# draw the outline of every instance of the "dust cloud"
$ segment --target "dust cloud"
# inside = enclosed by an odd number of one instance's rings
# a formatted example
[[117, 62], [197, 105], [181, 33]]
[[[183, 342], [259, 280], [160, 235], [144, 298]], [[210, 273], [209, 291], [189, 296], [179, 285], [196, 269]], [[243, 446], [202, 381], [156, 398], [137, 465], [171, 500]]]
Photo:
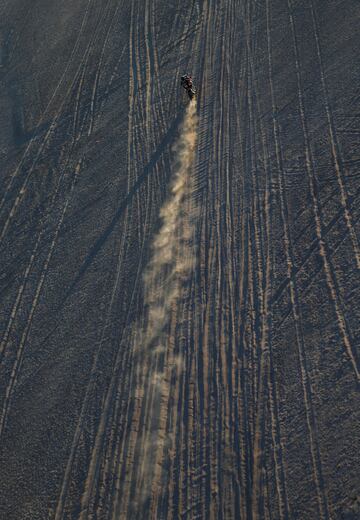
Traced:
[[193, 196], [192, 169], [194, 161], [197, 136], [196, 102], [192, 101], [187, 108], [178, 139], [173, 148], [175, 160], [174, 173], [169, 195], [160, 211], [161, 224], [151, 246], [151, 257], [144, 274], [144, 300], [146, 312], [145, 324], [140, 334], [141, 340], [137, 342], [137, 348], [139, 361], [136, 393], [135, 397], [145, 421], [137, 436], [137, 459], [141, 461], [136, 478], [140, 486], [137, 492], [141, 494], [135, 502], [139, 505], [153, 496], [161, 481], [161, 461], [163, 457], [164, 449], [169, 449], [172, 442], [171, 435], [166, 430], [167, 412], [171, 378], [180, 376], [183, 369], [183, 358], [180, 352], [174, 352], [174, 333], [170, 333], [172, 317], [177, 311], [177, 307], [194, 266], [196, 255], [194, 236], [198, 213]]
[[[194, 100], [187, 109], [178, 140], [174, 147], [175, 157], [176, 162], [174, 179], [172, 183], [170, 194], [168, 199], [160, 210], [160, 215], [162, 222], [160, 229], [152, 244], [152, 256], [145, 273], [144, 279], [145, 293], [145, 303], [148, 308], [148, 321], [146, 329], [145, 340], [149, 346], [154, 342], [161, 343], [161, 332], [169, 320], [170, 308], [180, 295], [182, 281], [192, 269], [195, 258], [194, 249], [191, 245], [194, 229], [194, 219], [196, 212], [191, 203], [192, 184], [190, 175], [193, 162], [196, 143], [197, 129], [196, 104]], [[158, 344], [158, 348], [162, 345]]]

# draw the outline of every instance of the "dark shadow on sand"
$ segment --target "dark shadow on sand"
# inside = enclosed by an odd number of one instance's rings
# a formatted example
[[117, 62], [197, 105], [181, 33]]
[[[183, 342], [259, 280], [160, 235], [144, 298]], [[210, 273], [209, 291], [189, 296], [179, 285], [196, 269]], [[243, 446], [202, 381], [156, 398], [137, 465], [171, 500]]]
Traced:
[[95, 257], [101, 250], [113, 231], [116, 225], [119, 221], [124, 211], [131, 201], [141, 186], [152, 172], [156, 164], [163, 153], [175, 137], [176, 131], [183, 117], [183, 112], [181, 111], [175, 119], [148, 163], [144, 168], [143, 172], [121, 203], [111, 221], [107, 227], [91, 248], [76, 277], [66, 293], [62, 302], [62, 306], [64, 303], [71, 294], [90, 266]]

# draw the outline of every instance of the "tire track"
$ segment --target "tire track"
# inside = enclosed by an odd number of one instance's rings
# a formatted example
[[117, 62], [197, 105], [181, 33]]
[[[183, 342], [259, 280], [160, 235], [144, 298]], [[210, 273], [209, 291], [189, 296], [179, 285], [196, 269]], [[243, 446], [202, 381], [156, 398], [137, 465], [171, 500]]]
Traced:
[[[318, 191], [315, 176], [306, 122], [305, 111], [302, 95], [302, 90], [301, 73], [299, 59], [299, 53], [295, 28], [291, 7], [291, 1], [288, 0], [289, 13], [294, 42], [294, 49], [298, 86], [299, 108], [304, 138], [305, 158], [306, 167], [309, 179], [310, 191], [313, 203], [317, 239], [319, 247], [319, 252], [323, 262], [325, 275], [330, 296], [334, 307], [340, 333], [343, 339], [344, 347], [354, 371], [356, 380], [360, 382], [360, 374], [357, 362], [356, 352], [352, 344], [351, 337], [347, 322], [341, 308], [341, 300], [338, 289], [338, 285], [335, 277], [334, 270], [328, 256], [328, 248], [323, 236], [323, 228], [320, 205], [318, 201]], [[323, 498], [323, 513], [327, 515], [327, 508]]]
[[49, 251], [43, 266], [41, 275], [38, 283], [36, 289], [27, 321], [26, 325], [22, 334], [19, 345], [16, 352], [16, 358], [11, 372], [10, 379], [5, 391], [5, 397], [0, 418], [0, 439], [3, 434], [10, 408], [11, 400], [18, 377], [22, 362], [26, 343], [32, 323], [33, 319], [39, 300], [44, 283], [57, 240], [68, 206], [70, 202], [74, 187], [81, 168], [81, 162], [80, 160], [77, 166], [76, 166], [69, 195], [65, 202], [62, 213], [57, 226], [54, 237], [50, 245]]
[[[147, 222], [148, 221], [150, 217], [149, 210], [149, 204], [147, 201], [146, 208], [146, 214], [144, 228], [144, 237], [148, 227]], [[160, 123], [161, 121], [161, 117], [160, 119], [159, 114], [157, 117], [159, 121]], [[116, 505], [114, 509], [115, 509], [115, 512], [119, 506], [117, 505]], [[138, 202], [138, 207], [140, 207], [140, 198]], [[153, 118], [154, 122], [156, 119], [155, 117], [155, 119]], [[141, 146], [140, 144], [140, 140], [139, 142], [139, 146]], [[149, 142], [150, 137], [150, 135], [148, 140]], [[148, 181], [148, 186], [150, 186], [149, 183]], [[146, 199], [149, 200], [149, 197]], [[138, 24], [137, 24], [138, 26], [140, 25]], [[127, 416], [127, 411], [126, 414]], [[139, 312], [141, 312], [140, 310]], [[117, 503], [118, 504], [118, 500]], [[156, 81], [155, 82], [156, 84]], [[155, 140], [154, 141], [155, 143]]]
[[[104, 333], [110, 317], [119, 279], [122, 256], [121, 255], [125, 248], [126, 239], [128, 232], [129, 213], [127, 207], [125, 212], [123, 239], [120, 243], [117, 273], [111, 299], [108, 315], [100, 337], [99, 344], [94, 356], [90, 375], [74, 435], [73, 438], [69, 456], [67, 461], [56, 508], [54, 520], [61, 520], [63, 517], [67, 493], [70, 482], [71, 474], [86, 414], [90, 403], [90, 399], [92, 395], [99, 358], [103, 344]], [[132, 66], [133, 51], [132, 42], [132, 24], [130, 24], [129, 46], [130, 66], [129, 89], [129, 95], [130, 107], [128, 116], [129, 120], [128, 127], [128, 145], [127, 149], [128, 163], [128, 193], [131, 188], [130, 184], [132, 177], [130, 170], [131, 158], [133, 119], [134, 90], [136, 85], [136, 79], [133, 75], [134, 70]], [[133, 7], [131, 10], [131, 19], [133, 19]], [[131, 304], [128, 311], [130, 313]], [[80, 513], [84, 516], [84, 512]]]
[[[352, 215], [349, 207], [344, 172], [344, 168], [337, 136], [336, 129], [329, 101], [328, 91], [325, 78], [323, 61], [320, 40], [319, 30], [315, 11], [313, 1], [310, 0], [310, 7], [312, 18], [314, 35], [316, 47], [323, 97], [324, 104], [328, 125], [331, 148], [331, 152], [340, 191], [340, 198], [344, 213], [345, 222], [352, 242], [357, 268], [360, 269], [360, 260], [359, 245], [352, 221]], [[340, 327], [346, 328], [343, 323]]]
[[[322, 243], [322, 239], [319, 234], [320, 226], [319, 205], [317, 197], [315, 193], [315, 183], [313, 169], [310, 157], [310, 145], [305, 117], [305, 108], [302, 93], [303, 89], [301, 81], [301, 76], [299, 60], [299, 53], [297, 39], [292, 11], [292, 5], [291, 0], [288, 0], [289, 19], [293, 37], [293, 45], [297, 78], [298, 94], [299, 109], [304, 140], [304, 149], [306, 169], [309, 177], [310, 189], [313, 204], [317, 233], [321, 256], [324, 258], [324, 269], [328, 279], [328, 263]], [[324, 490], [324, 483], [321, 458], [320, 453], [317, 436], [317, 428], [315, 414], [311, 400], [312, 389], [308, 380], [307, 374], [304, 379], [306, 385], [309, 390], [309, 398], [305, 398], [309, 403], [309, 409], [307, 418], [311, 440], [310, 444], [318, 501], [320, 518], [327, 520], [329, 515], [327, 499]], [[306, 368], [304, 366], [304, 376]]]
[[[48, 266], [52, 257], [68, 206], [70, 202], [81, 165], [81, 160], [76, 167], [74, 176], [64, 206], [63, 211], [60, 215], [59, 220], [56, 226], [53, 240], [50, 246], [47, 258], [43, 267], [39, 284], [35, 292], [35, 295], [29, 313], [29, 317], [22, 336], [10, 377], [10, 380], [6, 389], [2, 416], [0, 422], [0, 437], [2, 435], [9, 409], [11, 398], [19, 369], [21, 365], [25, 345], [32, 320], [47, 272]], [[22, 310], [20, 305], [27, 280], [34, 266], [37, 259], [37, 253], [46, 228], [43, 226], [40, 230], [28, 265], [25, 271], [23, 281], [16, 297], [1, 345], [0, 353], [4, 351], [11, 329], [14, 325], [18, 312]], [[74, 140], [71, 145], [66, 164], [64, 166], [56, 188], [52, 196], [52, 202], [49, 207], [52, 207], [65, 177], [65, 173], [74, 147]], [[79, 83], [83, 83], [85, 67], [84, 67], [82, 79]], [[91, 48], [89, 44], [88, 50]]]
[[[286, 255], [287, 266], [291, 303], [296, 335], [296, 340], [300, 369], [301, 382], [304, 400], [304, 404], [311, 452], [313, 477], [317, 492], [320, 517], [324, 519], [328, 518], [327, 506], [323, 492], [323, 483], [319, 457], [316, 433], [316, 427], [312, 401], [312, 389], [308, 376], [304, 337], [302, 327], [301, 309], [299, 303], [298, 291], [294, 274], [294, 267], [295, 265], [292, 247], [292, 239], [290, 234], [287, 203], [284, 194], [284, 175], [282, 166], [281, 147], [279, 136], [278, 122], [273, 114], [273, 126], [277, 165], [278, 169], [278, 178], [281, 213], [281, 218], [284, 231], [284, 243]], [[271, 39], [270, 17], [269, 4], [267, 0], [267, 17], [268, 21], [267, 30], [268, 43], [269, 77], [271, 97], [273, 112], [275, 115], [275, 103], [274, 90], [272, 78]]]
[[265, 132], [261, 128], [264, 164], [266, 174], [265, 201], [264, 199], [265, 213], [266, 255], [266, 272], [265, 277], [266, 283], [264, 289], [264, 316], [268, 318], [264, 322], [263, 337], [267, 344], [269, 358], [268, 367], [269, 372], [267, 376], [268, 386], [268, 395], [271, 420], [271, 432], [275, 470], [276, 487], [279, 504], [279, 515], [280, 519], [285, 520], [289, 519], [289, 504], [288, 500], [283, 459], [283, 442], [281, 436], [281, 427], [279, 415], [277, 392], [277, 385], [274, 370], [272, 338], [273, 304], [272, 300], [273, 272], [273, 250], [272, 239], [273, 211], [272, 174], [270, 166], [267, 159], [269, 155]]
[[[12, 220], [26, 193], [27, 185], [34, 170], [57, 125], [64, 108], [65, 107], [69, 97], [78, 81], [78, 76], [80, 75], [79, 85], [78, 87], [77, 102], [75, 106], [74, 119], [74, 125], [73, 130], [76, 131], [76, 123], [78, 115], [78, 100], [83, 82], [86, 66], [90, 53], [95, 41], [96, 41], [97, 31], [95, 33], [92, 39], [89, 43], [79, 66], [75, 74], [72, 82], [65, 95], [59, 108], [53, 118], [48, 130], [45, 135], [31, 164], [28, 169], [21, 187], [9, 213], [5, 221], [4, 226], [0, 235], [0, 243], [1, 243]], [[13, 178], [18, 172], [22, 164], [22, 161], [15, 172]], [[30, 149], [31, 141], [27, 149]]]
[[[44, 121], [47, 113], [50, 108], [53, 101], [58, 90], [61, 86], [63, 82], [73, 60], [80, 42], [81, 37], [89, 15], [91, 5], [94, 0], [88, 0], [87, 6], [85, 11], [78, 36], [71, 53], [66, 67], [45, 109], [43, 115], [40, 119], [36, 128], [40, 128]], [[2, 211], [4, 205], [8, 194], [12, 186], [13, 181], [19, 172], [22, 166], [26, 156], [27, 156], [33, 144], [37, 139], [36, 137], [31, 139], [24, 153], [20, 162], [15, 171], [11, 177], [8, 185], [6, 189], [2, 200], [0, 206], [0, 211]], [[72, 90], [72, 85], [68, 92]], [[76, 72], [75, 76], [78, 74]], [[64, 105], [62, 103], [61, 107]], [[70, 84], [73, 85], [74, 83]]]
[[[141, 434], [139, 448], [143, 454], [142, 459], [142, 468], [137, 480], [141, 479], [146, 493], [147, 485], [147, 473], [154, 464], [153, 482], [159, 482], [160, 461], [163, 455], [166, 419], [167, 415], [165, 404], [169, 391], [168, 383], [169, 377], [166, 370], [166, 357], [171, 355], [166, 344], [162, 345], [166, 338], [161, 331], [166, 325], [171, 308], [178, 301], [180, 287], [177, 286], [177, 277], [186, 279], [192, 267], [192, 263], [187, 243], [193, 232], [191, 227], [181, 229], [184, 225], [182, 213], [183, 198], [187, 196], [187, 176], [192, 163], [192, 158], [195, 142], [195, 117], [196, 105], [192, 102], [186, 115], [181, 137], [179, 153], [180, 161], [172, 190], [172, 197], [162, 211], [163, 225], [154, 243], [153, 258], [149, 266], [149, 270], [145, 280], [145, 287], [149, 294], [145, 296], [149, 311], [148, 321], [142, 349], [152, 349], [148, 352], [150, 369], [140, 372], [138, 384], [148, 390], [145, 395], [153, 395], [154, 402], [144, 400], [144, 433]], [[152, 510], [157, 509], [156, 492], [154, 488], [151, 494], [152, 500]], [[158, 285], [160, 281], [168, 269], [171, 269], [163, 282], [163, 287]], [[185, 246], [188, 258], [184, 264], [182, 250]], [[153, 341], [160, 342], [160, 347], [154, 348]], [[153, 462], [150, 454], [154, 449], [156, 454]], [[151, 440], [150, 432], [156, 435], [155, 440]], [[137, 494], [137, 502], [142, 498]], [[174, 232], [176, 237], [171, 238]], [[179, 245], [175, 244], [178, 239]], [[174, 266], [170, 263], [175, 261]], [[156, 412], [158, 405], [160, 409]]]
[[[37, 128], [40, 128], [44, 121], [58, 90], [61, 86], [64, 80], [77, 51], [83, 31], [87, 21], [90, 11], [90, 7], [93, 1], [94, 0], [88, 0], [87, 6], [83, 18], [78, 36], [65, 69], [45, 109], [43, 114], [38, 123]], [[37, 138], [33, 137], [30, 141], [19, 163], [10, 179], [9, 183], [6, 189], [0, 205], [0, 212], [2, 211], [8, 195], [15, 178], [21, 170], [21, 168], [34, 143], [36, 142]], [[39, 148], [43, 148], [45, 142], [48, 138], [50, 130], [54, 128], [60, 113], [65, 102], [75, 83], [74, 79], [66, 94], [62, 104], [60, 106], [60, 110], [55, 115], [48, 131], [44, 139], [43, 145]], [[23, 184], [20, 190], [20, 194], [22, 194], [27, 184]], [[82, 65], [82, 62], [81, 62], [74, 76], [77, 77], [78, 72]], [[6, 229], [1, 233], [0, 242], [1, 242]], [[14, 211], [14, 206], [10, 212], [10, 216]], [[35, 163], [30, 170], [32, 173], [32, 169], [36, 163]], [[25, 179], [27, 183], [27, 175]], [[4, 224], [7, 228], [7, 223]]]
[[[88, 490], [85, 495], [84, 493], [83, 500], [83, 505], [85, 504], [89, 504], [90, 497], [92, 488], [91, 485], [86, 487]], [[87, 505], [83, 511], [87, 511], [89, 506]], [[93, 475], [93, 472], [91, 471], [89, 471], [89, 476], [91, 472]], [[92, 479], [91, 482], [94, 482], [94, 479]], [[92, 459], [95, 460], [95, 459], [96, 458]], [[90, 475], [89, 478], [91, 478]], [[87, 513], [82, 513], [85, 514]]]

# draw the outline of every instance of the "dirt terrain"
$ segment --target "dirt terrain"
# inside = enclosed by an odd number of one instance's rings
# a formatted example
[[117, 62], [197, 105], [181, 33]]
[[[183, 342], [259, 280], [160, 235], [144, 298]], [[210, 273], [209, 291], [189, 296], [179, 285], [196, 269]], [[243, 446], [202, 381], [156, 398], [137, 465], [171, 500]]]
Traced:
[[[355, 520], [360, 518], [360, 408], [359, 404], [360, 280], [360, 141], [360, 5], [358, 1], [312, 0], [130, 0], [0, 0], [0, 518], [6, 520], [232, 519], [251, 520]], [[199, 92], [193, 111], [179, 80], [184, 71], [192, 73]]]

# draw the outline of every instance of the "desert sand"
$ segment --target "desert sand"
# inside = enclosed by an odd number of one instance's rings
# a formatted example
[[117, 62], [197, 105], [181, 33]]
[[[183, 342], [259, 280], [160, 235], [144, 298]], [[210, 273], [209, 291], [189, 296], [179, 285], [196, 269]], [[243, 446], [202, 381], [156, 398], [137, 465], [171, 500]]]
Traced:
[[[358, 1], [232, 0], [76, 0], [48, 1], [0, 0], [0, 518], [5, 520], [196, 520], [355, 520], [360, 518], [360, 416], [359, 393], [360, 283], [359, 162], [360, 7]], [[199, 91], [192, 105], [180, 85], [180, 75], [190, 72]]]

